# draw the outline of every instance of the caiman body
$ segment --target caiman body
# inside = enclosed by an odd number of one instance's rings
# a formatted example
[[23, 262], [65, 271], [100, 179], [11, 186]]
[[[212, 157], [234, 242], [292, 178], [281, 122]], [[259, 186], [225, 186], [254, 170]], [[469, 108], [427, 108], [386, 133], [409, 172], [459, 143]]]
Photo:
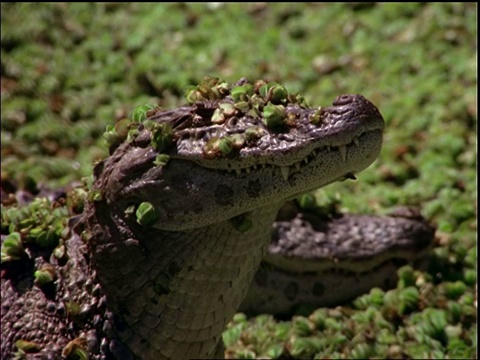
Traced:
[[[348, 178], [370, 165], [380, 153], [384, 122], [376, 107], [360, 95], [344, 95], [337, 98], [332, 106], [312, 109], [276, 84], [257, 83], [253, 86], [243, 79], [232, 87], [217, 81], [202, 84], [189, 94], [192, 105], [169, 111], [156, 109], [149, 112], [147, 121], [128, 126], [129, 134], [111, 144], [111, 155], [95, 167], [93, 189], [76, 230], [66, 242], [67, 260], [63, 263], [31, 250], [27, 265], [12, 261], [2, 266], [2, 359], [10, 359], [20, 340], [36, 345], [35, 350], [25, 351], [27, 357], [57, 358], [61, 352], [66, 359], [77, 351], [88, 353], [91, 359], [178, 359], [222, 357], [221, 333], [240, 305], [268, 248], [277, 212], [285, 201], [311, 190]], [[56, 270], [55, 286], [48, 291], [33, 285], [33, 277], [27, 274], [49, 262]], [[140, 210], [145, 203], [149, 209], [144, 215]]]

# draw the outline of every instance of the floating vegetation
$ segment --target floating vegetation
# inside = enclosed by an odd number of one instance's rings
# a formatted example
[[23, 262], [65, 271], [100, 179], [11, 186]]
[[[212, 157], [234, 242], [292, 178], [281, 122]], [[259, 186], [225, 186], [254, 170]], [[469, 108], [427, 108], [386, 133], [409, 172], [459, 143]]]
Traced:
[[157, 154], [155, 161], [154, 159], [154, 164], [157, 166], [165, 166], [168, 162], [170, 157], [168, 155], [164, 154], [159, 154], [158, 156]]
[[[398, 272], [400, 287], [386, 292], [377, 288], [372, 289], [369, 293], [357, 298], [351, 305], [332, 309], [323, 308], [315, 311], [307, 317], [296, 316], [291, 321], [279, 322], [263, 315], [248, 320], [243, 314], [237, 314], [224, 332], [224, 341], [229, 350], [227, 354], [229, 359], [237, 358], [248, 348], [255, 358], [282, 358], [287, 357], [311, 359], [338, 358], [344, 359], [385, 358], [440, 358], [451, 357], [473, 358], [476, 350], [474, 340], [461, 330], [461, 323], [476, 322], [476, 310], [473, 304], [462, 305], [447, 298], [451, 296], [463, 296], [470, 291], [458, 283], [446, 283], [444, 288], [449, 291], [433, 290], [434, 294], [425, 299], [430, 282], [414, 285], [424, 274], [409, 267], [402, 267]], [[408, 312], [410, 317], [404, 317]], [[392, 315], [396, 321], [391, 321]]]
[[55, 269], [52, 265], [48, 264], [45, 264], [38, 270], [34, 272], [35, 284], [40, 287], [42, 287], [52, 283], [56, 278], [56, 274]]
[[7, 236], [2, 244], [1, 251], [1, 261], [2, 263], [11, 261], [15, 260], [19, 260], [26, 255], [22, 242], [20, 233], [14, 232]]
[[29, 244], [35, 244], [44, 248], [53, 248], [57, 246], [65, 228], [69, 213], [67, 207], [60, 207], [46, 198], [37, 198], [25, 206], [14, 206], [6, 208], [2, 204], [2, 231], [8, 230], [11, 237], [15, 233], [19, 234], [14, 237], [20, 236], [23, 243]]
[[151, 203], [147, 202], [142, 202], [138, 207], [136, 211], [136, 215], [137, 221], [140, 225], [146, 226], [150, 226], [152, 224], [157, 220], [159, 216], [158, 211]]

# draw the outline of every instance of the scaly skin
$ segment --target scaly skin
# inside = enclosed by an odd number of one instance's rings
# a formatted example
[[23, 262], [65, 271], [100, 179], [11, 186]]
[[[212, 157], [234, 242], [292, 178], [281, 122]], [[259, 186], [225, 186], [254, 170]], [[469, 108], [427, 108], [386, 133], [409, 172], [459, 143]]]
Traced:
[[372, 287], [391, 288], [396, 282], [396, 272], [400, 265], [424, 258], [432, 246], [436, 229], [428, 223], [416, 209], [399, 207], [387, 217], [364, 215], [343, 214], [324, 216], [313, 210], [303, 212], [290, 202], [283, 207], [275, 223], [271, 242], [262, 266], [257, 272], [248, 293], [239, 310], [251, 314], [269, 313], [279, 316], [291, 314], [300, 308], [313, 309], [321, 307], [339, 305], [369, 291]]
[[[10, 269], [2, 279], [2, 293], [6, 287], [8, 301], [2, 303], [2, 359], [8, 359], [16, 340], [27, 340], [39, 344], [40, 354], [72, 354], [74, 345], [90, 352], [92, 358], [188, 359], [221, 356], [220, 340], [222, 331], [241, 303], [270, 242], [272, 224], [283, 202], [310, 190], [347, 178], [370, 165], [380, 152], [384, 122], [376, 107], [360, 95], [344, 95], [337, 98], [330, 108], [310, 109], [269, 92], [255, 106], [252, 99], [260, 97], [258, 91], [249, 97], [251, 111], [237, 109], [224, 120], [213, 125], [212, 116], [221, 103], [236, 103], [226, 90], [221, 90], [222, 95], [200, 100], [191, 106], [165, 112], [158, 110], [149, 118], [153, 122], [140, 124], [135, 138], [111, 146], [111, 156], [94, 168], [95, 181], [90, 202], [86, 204], [81, 225], [83, 242], [74, 234], [67, 243], [68, 264], [55, 264], [58, 275], [57, 288], [49, 297], [53, 305], [39, 306], [40, 300], [29, 301], [30, 297], [42, 298], [40, 291], [28, 283], [26, 293], [18, 292], [22, 285], [12, 280], [14, 271]], [[265, 124], [267, 106], [272, 103], [283, 106], [281, 124]], [[149, 202], [156, 210], [153, 220], [144, 223], [135, 214], [142, 202]], [[70, 300], [79, 306], [79, 311], [69, 310], [65, 319], [63, 304]], [[230, 140], [231, 134], [239, 134], [243, 141]], [[227, 150], [217, 140], [228, 138]], [[155, 128], [153, 121], [169, 127]], [[169, 155], [159, 163], [159, 154]], [[245, 85], [245, 79], [236, 84]]]

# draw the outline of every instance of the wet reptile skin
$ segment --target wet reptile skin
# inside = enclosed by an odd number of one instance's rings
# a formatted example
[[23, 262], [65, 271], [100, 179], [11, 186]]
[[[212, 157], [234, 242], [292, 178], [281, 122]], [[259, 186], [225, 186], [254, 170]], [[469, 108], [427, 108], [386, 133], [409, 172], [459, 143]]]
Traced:
[[436, 229], [424, 219], [416, 208], [398, 207], [388, 216], [340, 214], [326, 216], [315, 210], [302, 210], [293, 202], [288, 202], [281, 210], [273, 228], [272, 240], [262, 266], [257, 272], [248, 293], [239, 310], [251, 314], [269, 313], [279, 316], [289, 315], [303, 308], [308, 310], [320, 307], [338, 305], [367, 292], [373, 287], [390, 288], [395, 284], [397, 269], [403, 264], [413, 262], [424, 257], [432, 247]]
[[[332, 106], [321, 109], [320, 121], [311, 121], [312, 110], [292, 103], [285, 106], [291, 122], [281, 131], [273, 131], [259, 118], [240, 114], [221, 125], [211, 124], [210, 119], [219, 102], [199, 103], [172, 111], [161, 112], [152, 117], [153, 121], [173, 124], [173, 143], [161, 151], [171, 157], [165, 166], [153, 164], [158, 152], [150, 144], [150, 133], [145, 128], [133, 141], [121, 143], [109, 157], [94, 168], [94, 188], [102, 197], [87, 203], [77, 232], [84, 230], [82, 241], [74, 232], [67, 242], [68, 260], [66, 264], [57, 264], [54, 258], [49, 260], [57, 269], [56, 288], [48, 294], [34, 286], [26, 274], [46, 260], [36, 253], [29, 264], [9, 264], [2, 272], [2, 359], [10, 359], [16, 340], [28, 340], [38, 345], [39, 353], [28, 355], [56, 359], [62, 351], [67, 356], [76, 345], [89, 351], [91, 359], [177, 359], [222, 357], [221, 333], [243, 300], [270, 242], [273, 222], [282, 204], [300, 194], [352, 176], [371, 164], [381, 150], [383, 119], [374, 105], [360, 95], [344, 95], [337, 98]], [[228, 155], [205, 156], [204, 149], [209, 139], [235, 133], [241, 134], [253, 126], [261, 129], [259, 135]], [[152, 226], [139, 225], [130, 210], [147, 200], [159, 211]], [[222, 101], [233, 102], [227, 95]], [[72, 312], [72, 303], [79, 307]]]

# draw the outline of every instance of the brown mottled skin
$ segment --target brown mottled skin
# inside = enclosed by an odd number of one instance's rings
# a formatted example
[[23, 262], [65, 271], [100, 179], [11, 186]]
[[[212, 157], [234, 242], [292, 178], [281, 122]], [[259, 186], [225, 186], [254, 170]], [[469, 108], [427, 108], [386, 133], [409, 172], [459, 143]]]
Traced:
[[[342, 95], [330, 106], [318, 111], [320, 121], [310, 121], [315, 110], [293, 103], [283, 102], [290, 122], [279, 130], [266, 126], [262, 116], [252, 116], [238, 111], [224, 123], [212, 124], [211, 117], [220, 102], [234, 103], [227, 91], [222, 99], [202, 101], [175, 110], [157, 112], [150, 119], [158, 123], [169, 123], [172, 128], [172, 141], [160, 151], [170, 157], [164, 166], [153, 163], [159, 152], [151, 143], [152, 133], [140, 124], [138, 137], [111, 148], [111, 155], [95, 167], [93, 192], [100, 196], [87, 202], [81, 219], [71, 218], [70, 228], [76, 227], [66, 242], [67, 258], [62, 262], [39, 249], [28, 248], [29, 259], [2, 264], [2, 360], [12, 358], [17, 340], [28, 340], [39, 347], [26, 358], [47, 358], [72, 357], [75, 347], [88, 351], [90, 359], [178, 359], [222, 357], [221, 333], [240, 305], [269, 246], [274, 221], [283, 202], [309, 191], [349, 177], [370, 165], [380, 152], [384, 125], [382, 117], [374, 105], [360, 95]], [[229, 153], [204, 154], [211, 138], [244, 133], [254, 126], [258, 136], [249, 139]], [[33, 284], [32, 272], [47, 261], [56, 268], [57, 279], [52, 287], [42, 289]], [[146, 225], [139, 225], [134, 210], [143, 202], [150, 202], [157, 210], [155, 221]], [[360, 222], [372, 221], [362, 217]], [[243, 78], [237, 85], [246, 84]]]
[[419, 265], [432, 246], [436, 229], [424, 219], [416, 208], [399, 207], [388, 216], [340, 214], [330, 214], [326, 216], [315, 209], [302, 210], [289, 201], [281, 210], [274, 224], [271, 242], [262, 266], [257, 272], [247, 295], [239, 310], [251, 314], [270, 313], [279, 316], [291, 314], [300, 309], [313, 309], [323, 306], [334, 306], [368, 292], [373, 287], [389, 288], [393, 286], [397, 280], [396, 275], [399, 266], [419, 259]]

